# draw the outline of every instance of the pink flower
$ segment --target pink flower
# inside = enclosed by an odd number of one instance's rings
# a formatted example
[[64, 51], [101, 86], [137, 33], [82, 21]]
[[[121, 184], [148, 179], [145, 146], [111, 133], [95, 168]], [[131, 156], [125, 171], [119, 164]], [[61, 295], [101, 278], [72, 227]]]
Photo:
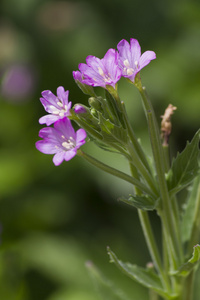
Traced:
[[48, 126], [57, 121], [58, 120], [70, 115], [70, 111], [72, 103], [70, 101], [68, 104], [68, 99], [69, 91], [65, 91], [63, 87], [61, 86], [57, 88], [57, 96], [54, 95], [50, 90], [46, 90], [42, 92], [42, 98], [40, 98], [40, 100], [45, 109], [49, 114], [44, 116], [39, 119], [39, 123], [41, 124], [45, 124]]
[[105, 55], [104, 58], [100, 59], [94, 56], [88, 56], [86, 59], [86, 64], [83, 63], [79, 64], [79, 69], [82, 75], [82, 77], [80, 77], [80, 74], [74, 74], [74, 75], [77, 79], [77, 77], [82, 78], [82, 83], [93, 86], [100, 86], [106, 88], [106, 85], [111, 85], [114, 89], [117, 82], [118, 82], [121, 77], [121, 71], [119, 67], [118, 66], [118, 54], [116, 50], [114, 49], [109, 49]]
[[141, 48], [137, 40], [132, 38], [130, 40], [130, 45], [126, 40], [122, 40], [118, 43], [117, 48], [119, 52], [119, 57], [118, 64], [120, 68], [122, 71], [122, 76], [129, 78], [133, 83], [137, 73], [144, 67], [150, 63], [150, 61], [156, 58], [156, 53], [152, 51], [148, 51], [144, 52], [141, 56]]
[[43, 140], [36, 141], [36, 148], [41, 152], [47, 154], [55, 154], [53, 158], [53, 163], [57, 166], [61, 164], [64, 160], [68, 161], [72, 159], [76, 154], [78, 149], [85, 143], [86, 133], [84, 129], [78, 129], [76, 133], [73, 128], [69, 119], [65, 117], [65, 118], [61, 119], [54, 123], [54, 127], [46, 127], [40, 130], [39, 135]]

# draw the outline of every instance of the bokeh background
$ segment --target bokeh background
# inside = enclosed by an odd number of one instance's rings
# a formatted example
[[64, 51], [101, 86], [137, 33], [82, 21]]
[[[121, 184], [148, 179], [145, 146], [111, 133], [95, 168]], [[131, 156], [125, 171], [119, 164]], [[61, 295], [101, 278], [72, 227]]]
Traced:
[[[186, 140], [191, 138], [199, 126], [200, 96], [200, 2], [185, 0], [154, 1], [142, 0], [98, 0], [61, 1], [35, 0], [1, 0], [0, 8], [0, 201], [1, 244], [0, 249], [0, 300], [98, 300], [98, 292], [103, 293], [103, 299], [118, 299], [106, 293], [110, 282], [95, 285], [84, 264], [91, 260], [103, 274], [127, 295], [127, 300], [147, 299], [147, 291], [121, 274], [110, 262], [105, 250], [108, 244], [121, 259], [144, 266], [150, 260], [140, 227], [136, 211], [116, 201], [119, 196], [126, 196], [132, 191], [130, 186], [88, 165], [78, 157], [57, 167], [52, 164], [52, 155], [45, 155], [37, 151], [34, 145], [38, 138], [39, 125], [37, 120], [45, 113], [39, 99], [41, 91], [48, 89], [55, 93], [57, 87], [61, 85], [70, 91], [69, 98], [73, 103], [79, 102], [87, 104], [87, 97], [80, 92], [73, 79], [72, 71], [77, 70], [79, 62], [84, 62], [88, 54], [102, 58], [109, 48], [116, 48], [117, 43], [124, 38], [128, 40], [132, 37], [139, 40], [143, 51], [154, 50], [158, 57], [141, 72], [143, 82], [153, 103], [159, 120], [167, 105], [171, 103], [178, 108], [173, 117], [173, 132], [171, 138], [171, 151], [172, 155], [185, 146]], [[139, 95], [136, 90], [123, 79], [119, 84], [119, 94], [125, 102], [135, 131], [150, 155], [145, 119]], [[118, 156], [102, 152], [90, 143], [84, 146], [85, 151], [128, 172], [126, 162]], [[159, 222], [156, 215], [152, 213], [151, 218], [155, 230], [159, 235]]]

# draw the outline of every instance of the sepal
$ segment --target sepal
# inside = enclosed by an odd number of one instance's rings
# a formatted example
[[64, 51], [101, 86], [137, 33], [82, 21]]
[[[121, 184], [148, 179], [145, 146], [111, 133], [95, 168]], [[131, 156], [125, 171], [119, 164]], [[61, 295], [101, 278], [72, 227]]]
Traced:
[[77, 85], [81, 90], [84, 94], [91, 96], [95, 96], [95, 93], [93, 87], [89, 85], [87, 85], [83, 83], [76, 79], [75, 81]]

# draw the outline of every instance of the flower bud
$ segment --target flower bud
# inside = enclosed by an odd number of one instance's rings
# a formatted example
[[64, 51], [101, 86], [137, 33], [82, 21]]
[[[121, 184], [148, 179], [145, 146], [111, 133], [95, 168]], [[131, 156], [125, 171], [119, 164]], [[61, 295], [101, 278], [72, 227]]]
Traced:
[[81, 72], [77, 71], [73, 71], [73, 76], [75, 80], [75, 81], [78, 86], [82, 91], [85, 94], [91, 96], [95, 96], [95, 93], [93, 87], [85, 84], [82, 82], [83, 78]]
[[88, 100], [89, 105], [93, 108], [98, 111], [101, 111], [102, 113], [102, 106], [99, 100], [97, 99], [99, 98], [94, 97], [90, 97]]
[[88, 110], [85, 106], [78, 104], [76, 104], [74, 108], [74, 112], [77, 114], [83, 114], [88, 112]]

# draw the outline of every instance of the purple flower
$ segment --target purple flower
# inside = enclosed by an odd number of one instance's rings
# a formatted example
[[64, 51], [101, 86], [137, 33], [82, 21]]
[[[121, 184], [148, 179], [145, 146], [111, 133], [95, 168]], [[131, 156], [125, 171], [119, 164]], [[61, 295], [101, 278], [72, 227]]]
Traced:
[[53, 163], [57, 166], [61, 164], [64, 160], [68, 161], [73, 158], [76, 154], [78, 149], [85, 143], [86, 133], [84, 129], [78, 129], [76, 133], [73, 128], [69, 119], [65, 117], [65, 118], [61, 119], [54, 123], [54, 127], [46, 127], [40, 130], [39, 135], [43, 140], [36, 141], [36, 148], [41, 152], [47, 154], [55, 154], [53, 158]]
[[72, 103], [70, 101], [68, 104], [68, 99], [69, 91], [65, 91], [63, 87], [61, 86], [57, 88], [57, 96], [54, 95], [50, 90], [46, 90], [42, 92], [42, 98], [40, 98], [40, 100], [45, 109], [49, 114], [44, 116], [39, 119], [39, 123], [41, 124], [45, 124], [48, 126], [57, 121], [58, 120], [70, 115], [70, 111]]
[[[100, 86], [106, 88], [106, 85], [111, 85], [114, 89], [117, 82], [118, 82], [121, 77], [121, 71], [119, 67], [118, 66], [118, 54], [116, 50], [114, 49], [109, 49], [105, 55], [104, 58], [100, 59], [94, 56], [88, 56], [86, 59], [86, 64], [83, 63], [79, 64], [79, 69], [82, 75], [82, 83], [93, 86]], [[78, 76], [77, 73], [76, 76]]]
[[156, 53], [152, 51], [148, 51], [144, 52], [141, 56], [141, 48], [137, 40], [132, 38], [130, 40], [130, 44], [125, 40], [124, 39], [119, 42], [117, 46], [117, 48], [119, 52], [119, 67], [121, 68], [122, 72], [122, 76], [129, 78], [133, 83], [135, 78], [135, 77], [138, 72], [144, 67], [148, 64], [150, 63], [150, 61], [156, 58]]

